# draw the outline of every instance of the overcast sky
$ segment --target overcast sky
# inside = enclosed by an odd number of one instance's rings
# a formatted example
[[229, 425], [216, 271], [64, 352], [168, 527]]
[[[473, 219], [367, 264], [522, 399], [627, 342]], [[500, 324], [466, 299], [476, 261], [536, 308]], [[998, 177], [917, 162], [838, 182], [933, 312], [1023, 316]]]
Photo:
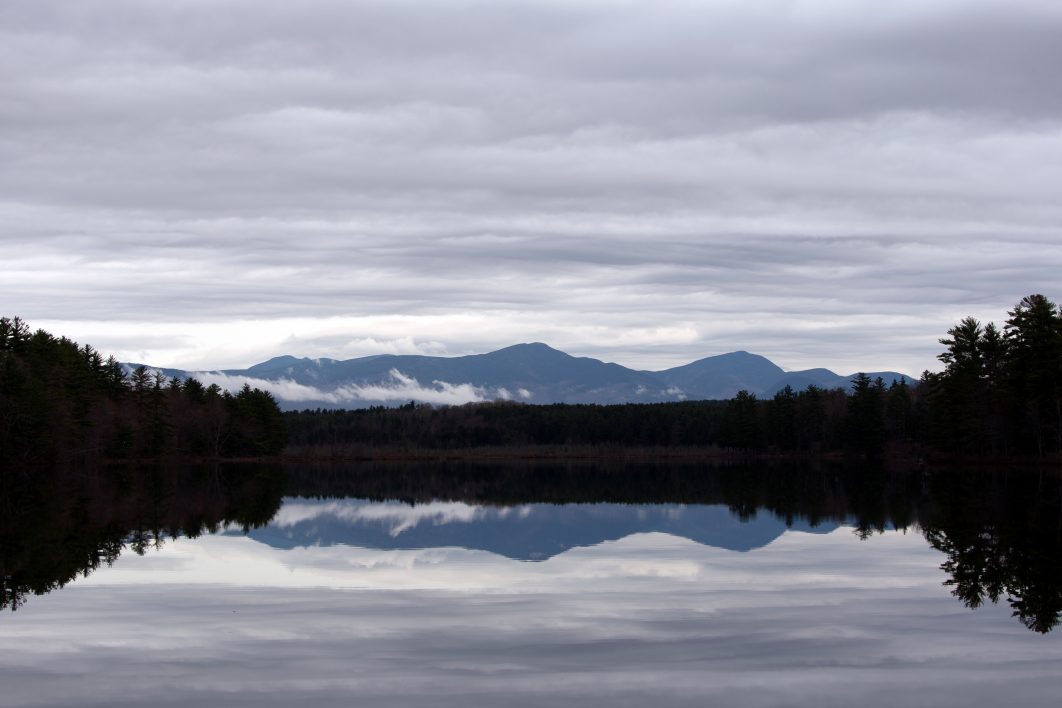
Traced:
[[741, 348], [764, 354], [789, 370], [822, 365], [838, 371], [936, 369], [937, 339], [963, 315], [999, 320], [1026, 293], [1062, 298], [1062, 4], [1054, 0], [681, 1], [347, 0], [8, 0], [0, 7], [0, 311], [136, 361], [186, 368], [239, 367], [282, 353], [343, 358], [382, 352], [463, 354], [530, 340], [640, 368], [658, 368]]

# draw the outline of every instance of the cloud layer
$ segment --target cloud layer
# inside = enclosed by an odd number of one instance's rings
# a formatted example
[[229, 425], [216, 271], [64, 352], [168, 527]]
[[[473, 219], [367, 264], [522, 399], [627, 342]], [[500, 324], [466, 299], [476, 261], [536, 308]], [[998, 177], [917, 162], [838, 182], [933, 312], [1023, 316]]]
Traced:
[[1053, 2], [798, 0], [633, 3], [490, 0], [367, 2], [244, 0], [163, 2], [16, 0], [0, 9], [0, 301], [4, 310], [118, 352], [123, 358], [186, 368], [240, 367], [278, 353], [345, 358], [388, 350], [462, 354], [532, 339], [648, 369], [741, 348], [765, 354], [785, 366], [919, 371], [934, 364], [937, 338], [962, 315], [997, 318], [1027, 292], [1053, 293], [1062, 263], [1062, 106], [1054, 69], [1062, 64], [1062, 10]]
[[512, 396], [506, 388], [492, 390], [467, 383], [452, 383], [436, 380], [429, 385], [422, 385], [418, 380], [395, 369], [390, 369], [388, 381], [375, 384], [347, 384], [326, 390], [287, 379], [266, 379], [215, 372], [193, 372], [194, 377], [206, 385], [216, 384], [222, 388], [234, 392], [246, 385], [267, 391], [286, 403], [312, 402], [338, 405], [374, 402], [378, 403], [415, 401], [443, 405], [454, 405], [500, 399], [511, 400]]

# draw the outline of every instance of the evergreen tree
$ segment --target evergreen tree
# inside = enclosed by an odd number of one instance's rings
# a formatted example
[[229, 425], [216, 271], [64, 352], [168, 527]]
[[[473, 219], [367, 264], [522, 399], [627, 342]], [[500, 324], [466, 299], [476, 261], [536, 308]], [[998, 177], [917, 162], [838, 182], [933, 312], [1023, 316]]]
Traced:
[[756, 396], [746, 390], [741, 390], [729, 401], [725, 410], [723, 425], [723, 442], [725, 446], [741, 450], [760, 450], [763, 445], [763, 432], [760, 418], [758, 402]]
[[1057, 452], [1062, 451], [1062, 316], [1055, 304], [1040, 293], [1024, 297], [1010, 313], [1004, 329], [1006, 343], [1006, 361], [1012, 416], [1018, 424], [1018, 431], [1026, 431], [1023, 442], [1042, 457], [1050, 447]]
[[795, 450], [799, 449], [797, 437], [797, 396], [790, 384], [786, 386], [776, 393], [770, 402], [768, 417], [768, 435], [772, 445], [782, 450]]
[[848, 403], [847, 426], [847, 439], [850, 447], [855, 450], [873, 456], [879, 455], [883, 450], [885, 439], [885, 410], [884, 405], [885, 391], [884, 382], [880, 377], [872, 381], [866, 373], [858, 373], [853, 380], [852, 392]]
[[9, 466], [60, 464], [75, 461], [160, 457], [178, 454], [211, 454], [217, 456], [236, 453], [226, 445], [231, 430], [237, 429], [251, 440], [255, 455], [277, 454], [286, 440], [279, 408], [269, 394], [256, 390], [234, 397], [214, 386], [207, 390], [194, 380], [186, 385], [139, 365], [127, 379], [122, 366], [112, 357], [105, 359], [94, 348], [39, 330], [31, 334], [22, 319], [0, 318], [0, 471]]
[[983, 341], [985, 332], [980, 322], [972, 317], [967, 317], [954, 327], [948, 330], [948, 337], [939, 340], [947, 349], [937, 357], [946, 367], [942, 376], [933, 381], [938, 387], [936, 394], [938, 402], [936, 413], [939, 437], [947, 447], [968, 453], [981, 452], [987, 405], [986, 372]]

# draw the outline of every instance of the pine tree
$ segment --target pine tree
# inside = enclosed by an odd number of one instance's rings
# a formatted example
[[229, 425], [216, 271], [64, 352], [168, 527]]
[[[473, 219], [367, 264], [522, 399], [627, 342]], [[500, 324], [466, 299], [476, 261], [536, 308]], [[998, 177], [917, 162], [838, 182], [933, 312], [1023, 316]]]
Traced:
[[1050, 445], [1057, 452], [1062, 450], [1062, 316], [1055, 304], [1040, 293], [1024, 297], [1010, 313], [1004, 329], [1006, 343], [1006, 365], [1011, 396], [1012, 414], [1019, 423], [1020, 428], [1029, 431], [1029, 442], [1042, 457]]

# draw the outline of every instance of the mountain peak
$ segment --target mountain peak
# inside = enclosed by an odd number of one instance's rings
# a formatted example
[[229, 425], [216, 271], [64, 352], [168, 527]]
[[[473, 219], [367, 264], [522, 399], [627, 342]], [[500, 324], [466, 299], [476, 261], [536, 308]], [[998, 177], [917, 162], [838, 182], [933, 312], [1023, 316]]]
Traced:
[[530, 342], [528, 343], [518, 343], [507, 348], [510, 349], [518, 349], [540, 351], [559, 352], [561, 351], [542, 342]]
[[270, 359], [252, 366], [245, 370], [248, 372], [266, 374], [273, 372], [283, 371], [292, 367], [300, 366], [306, 368], [319, 368], [335, 363], [336, 360], [328, 358], [316, 358], [298, 357], [287, 355], [282, 355]]
[[253, 365], [247, 369], [249, 370], [272, 369], [291, 365], [301, 361], [297, 357], [289, 355], [281, 355]]
[[784, 370], [762, 355], [754, 354], [744, 350], [738, 350], [731, 352], [702, 358], [685, 365], [667, 370], [674, 371], [687, 369], [705, 371], [715, 369], [729, 368], [735, 365], [750, 366], [767, 371], [780, 373]]
[[524, 356], [544, 356], [542, 355], [555, 356], [560, 355], [564, 357], [572, 356], [541, 342], [531, 342], [529, 343], [521, 343], [502, 348], [489, 353], [485, 356], [513, 354]]
[[656, 373], [691, 397], [698, 398], [728, 398], [743, 389], [755, 392], [763, 390], [765, 381], [772, 381], [784, 374], [784, 370], [763, 356], [740, 350], [723, 354], [707, 357], [688, 364]]

